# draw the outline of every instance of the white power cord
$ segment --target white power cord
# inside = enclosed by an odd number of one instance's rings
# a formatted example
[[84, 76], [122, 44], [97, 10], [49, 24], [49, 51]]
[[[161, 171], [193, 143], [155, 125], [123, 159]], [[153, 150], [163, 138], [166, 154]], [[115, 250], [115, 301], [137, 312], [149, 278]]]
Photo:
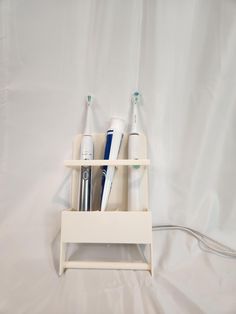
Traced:
[[178, 225], [157, 225], [152, 227], [152, 230], [155, 231], [177, 230], [183, 231], [191, 235], [197, 239], [199, 244], [199, 246], [203, 251], [221, 256], [223, 257], [236, 258], [236, 251], [226, 246], [207, 236], [195, 230], [184, 226]]

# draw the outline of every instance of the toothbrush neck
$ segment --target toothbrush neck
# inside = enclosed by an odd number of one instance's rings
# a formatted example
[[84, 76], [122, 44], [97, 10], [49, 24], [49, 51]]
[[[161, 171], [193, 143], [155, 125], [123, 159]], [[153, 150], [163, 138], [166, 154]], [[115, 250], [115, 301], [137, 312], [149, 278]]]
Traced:
[[137, 109], [137, 105], [138, 104], [134, 103], [133, 108], [132, 122], [131, 129], [131, 133], [138, 133], [138, 118]]
[[91, 135], [91, 129], [90, 125], [91, 123], [90, 119], [91, 121], [90, 112], [90, 108], [88, 105], [87, 110], [86, 119], [84, 131], [84, 135], [88, 136]]

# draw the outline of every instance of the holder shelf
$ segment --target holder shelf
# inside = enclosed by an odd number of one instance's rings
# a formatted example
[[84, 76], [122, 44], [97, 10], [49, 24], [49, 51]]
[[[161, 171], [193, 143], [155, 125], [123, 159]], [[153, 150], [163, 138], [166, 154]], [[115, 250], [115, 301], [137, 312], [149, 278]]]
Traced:
[[139, 166], [146, 166], [150, 165], [150, 160], [146, 159], [122, 159], [110, 160], [99, 159], [95, 160], [65, 160], [64, 163], [65, 166], [71, 168], [78, 168], [81, 166], [130, 166], [134, 165]]
[[[146, 137], [142, 135], [143, 158], [138, 160], [125, 159], [127, 152], [128, 135], [124, 136], [119, 155], [121, 159], [113, 160], [101, 160], [105, 143], [105, 138], [104, 134], [93, 134], [95, 146], [95, 160], [79, 160], [79, 151], [81, 135], [77, 136], [74, 142], [73, 149], [73, 160], [65, 160], [64, 165], [72, 169], [72, 179], [71, 202], [72, 207], [66, 210], [62, 211], [61, 218], [60, 268], [59, 273], [61, 276], [66, 268], [124, 269], [143, 270], [148, 270], [153, 275], [152, 250], [152, 218], [151, 213], [148, 209], [148, 195], [147, 172], [146, 166], [150, 165], [150, 161], [146, 158]], [[114, 180], [110, 197], [110, 206], [107, 211], [94, 210], [89, 212], [76, 211], [77, 206], [79, 186], [79, 179], [80, 167], [84, 165], [92, 166], [93, 177], [98, 179], [100, 185], [100, 176], [98, 167], [104, 165], [117, 167], [116, 175]], [[146, 245], [147, 251], [144, 261], [94, 261], [77, 261], [66, 260], [66, 248], [69, 243], [93, 243], [97, 244], [101, 243]], [[144, 169], [141, 187], [142, 193], [143, 211], [129, 211], [127, 208], [127, 189], [128, 167], [123, 166], [141, 165]], [[99, 197], [95, 198], [94, 209], [97, 209]], [[97, 196], [101, 195], [98, 191]]]
[[68, 261], [64, 263], [65, 267], [63, 268], [77, 268], [96, 269], [115, 269], [134, 270], [148, 270], [150, 271], [151, 269], [148, 263], [142, 262], [119, 262], [93, 261]]

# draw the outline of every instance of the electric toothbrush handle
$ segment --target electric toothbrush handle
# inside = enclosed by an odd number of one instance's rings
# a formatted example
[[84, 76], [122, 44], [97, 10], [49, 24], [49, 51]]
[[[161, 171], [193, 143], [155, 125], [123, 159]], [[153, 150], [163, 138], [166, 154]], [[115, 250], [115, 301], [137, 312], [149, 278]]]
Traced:
[[[141, 166], [129, 166], [128, 173], [128, 210], [131, 211], [142, 210], [141, 191], [141, 185], [143, 169]], [[131, 159], [139, 159], [141, 158], [140, 153], [140, 136], [138, 133], [134, 133], [129, 135], [128, 148], [128, 158]]]
[[92, 181], [91, 166], [82, 166], [81, 169], [80, 191], [80, 199], [79, 210], [82, 211], [88, 211], [92, 210]]
[[[92, 171], [91, 166], [82, 166], [81, 168], [80, 181], [80, 191], [79, 206], [79, 210], [82, 211], [91, 211], [92, 209]], [[81, 148], [80, 159], [85, 160], [91, 160], [94, 158], [93, 153], [93, 143], [92, 136], [84, 135], [81, 141]]]

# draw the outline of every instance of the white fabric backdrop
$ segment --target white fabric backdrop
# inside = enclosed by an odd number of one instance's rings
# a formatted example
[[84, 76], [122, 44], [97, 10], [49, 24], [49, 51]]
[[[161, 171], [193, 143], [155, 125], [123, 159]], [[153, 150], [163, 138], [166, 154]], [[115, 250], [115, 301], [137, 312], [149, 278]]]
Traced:
[[71, 157], [71, 143], [75, 134], [82, 131], [85, 112], [84, 97], [90, 91], [96, 96], [96, 103], [93, 108], [94, 132], [104, 132], [112, 115], [119, 115], [128, 120], [130, 112], [130, 94], [138, 87], [142, 93], [144, 101], [140, 111], [142, 128], [149, 138], [148, 150], [152, 165], [150, 171], [150, 203], [154, 224], [166, 223], [187, 225], [205, 233], [236, 249], [235, 233], [236, 209], [235, 187], [236, 181], [235, 144], [236, 120], [236, 18], [236, 1], [184, 0], [152, 1], [126, 0], [69, 1], [1, 0], [0, 5], [1, 10], [0, 47], [0, 132], [1, 150], [0, 156], [1, 186], [0, 203], [0, 238], [1, 254], [0, 313], [9, 313], [236, 313], [236, 265], [235, 261], [207, 255], [201, 252], [194, 240], [177, 232], [159, 233], [154, 234], [155, 250], [155, 277], [152, 281], [147, 272], [89, 271], [67, 271], [66, 275], [59, 280], [55, 268], [58, 262], [58, 235], [60, 224], [60, 210], [69, 207], [70, 178], [68, 171], [63, 168], [63, 160]]

